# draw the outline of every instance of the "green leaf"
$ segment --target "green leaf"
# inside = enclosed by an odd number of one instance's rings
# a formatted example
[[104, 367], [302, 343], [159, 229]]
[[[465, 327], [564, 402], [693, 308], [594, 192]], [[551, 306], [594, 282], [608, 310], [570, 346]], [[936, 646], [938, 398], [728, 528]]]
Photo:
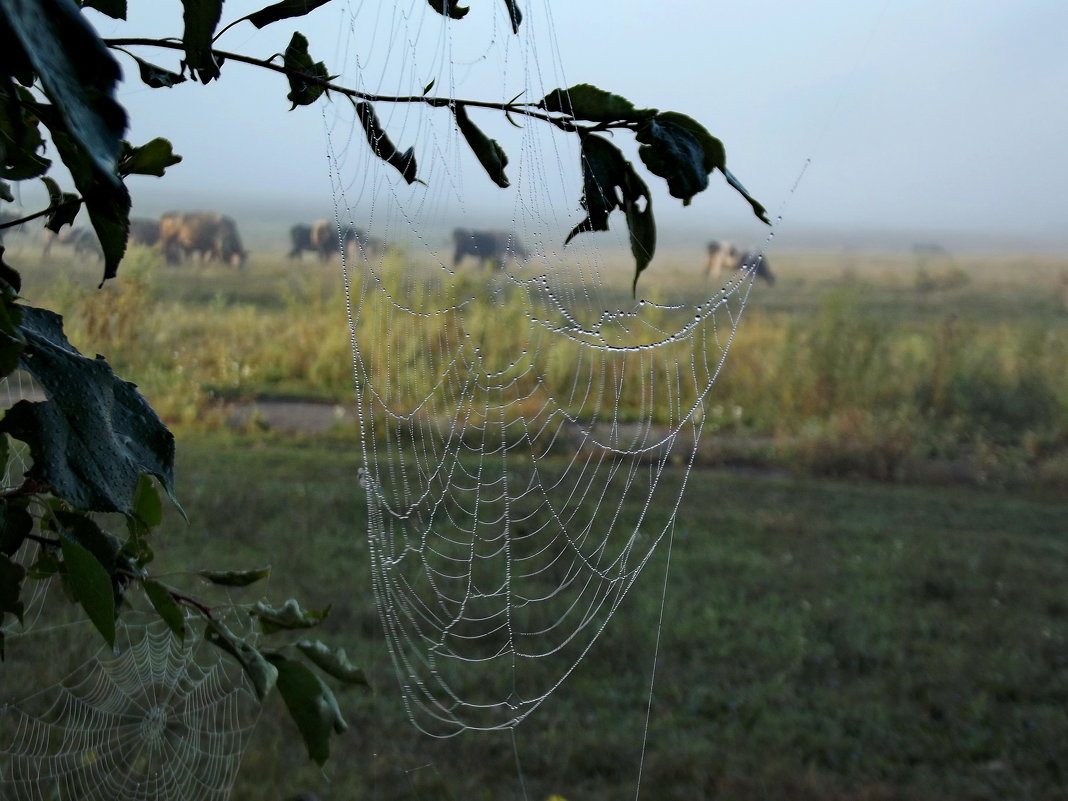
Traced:
[[382, 128], [371, 105], [365, 102], [355, 104], [357, 115], [364, 129], [367, 140], [373, 151], [378, 157], [395, 168], [399, 172], [406, 182], [410, 184], [416, 181], [416, 162], [414, 156], [414, 148], [410, 148], [403, 153], [399, 153]]
[[324, 764], [329, 757], [329, 741], [332, 733], [341, 733], [348, 728], [342, 717], [335, 697], [327, 685], [305, 665], [272, 652], [265, 656], [278, 671], [277, 686], [289, 712], [300, 732], [310, 757], [320, 765]]
[[197, 571], [198, 575], [212, 583], [223, 586], [238, 587], [245, 587], [270, 576], [271, 569], [270, 565], [262, 568], [250, 570], [231, 570], [227, 571], [203, 570]]
[[185, 65], [189, 67], [200, 81], [205, 84], [219, 77], [221, 61], [217, 59], [211, 49], [213, 36], [221, 15], [223, 0], [182, 0], [184, 9], [183, 18], [184, 23], [183, 42], [186, 56]]
[[160, 525], [162, 521], [162, 503], [151, 477], [147, 474], [142, 474], [139, 478], [134, 494], [132, 509], [132, 516], [138, 519], [141, 523], [150, 528]]
[[110, 174], [103, 173], [87, 158], [84, 148], [80, 147], [75, 137], [63, 125], [62, 121], [52, 107], [41, 107], [42, 119], [50, 130], [53, 142], [80, 193], [104, 255], [104, 280], [114, 277], [127, 245], [129, 223], [130, 197], [125, 186], [117, 176], [114, 165]]
[[[287, 75], [290, 87], [287, 97], [292, 103], [291, 110], [300, 105], [308, 105], [318, 99], [327, 90], [319, 81], [326, 82], [332, 79], [323, 62], [314, 62], [309, 53], [307, 38], [295, 31], [283, 55], [284, 66], [300, 75]], [[306, 78], [313, 79], [310, 83]]]
[[142, 585], [151, 604], [171, 631], [180, 640], [184, 640], [186, 630], [184, 613], [173, 597], [170, 590], [159, 582], [152, 580], [145, 580]]
[[86, 161], [102, 179], [118, 185], [115, 167], [121, 138], [126, 126], [126, 113], [113, 97], [114, 87], [122, 76], [119, 66], [76, 6], [68, 0], [37, 0], [37, 2], [4, 3], [5, 17], [38, 75], [45, 93], [63, 121], [61, 128], [69, 132]]
[[767, 215], [765, 208], [751, 196], [734, 175], [725, 169], [723, 171], [729, 184], [745, 198], [751, 206], [755, 215], [762, 221], [770, 225], [771, 223]]
[[424, 95], [428, 94], [435, 84], [436, 79], [432, 79], [424, 88], [422, 94]]
[[642, 144], [639, 148], [639, 156], [652, 173], [665, 179], [672, 196], [683, 200], [684, 205], [688, 205], [693, 196], [708, 187], [708, 172], [705, 168], [705, 151], [698, 138], [685, 127], [669, 119], [663, 119], [664, 115], [660, 115], [644, 122], [634, 136]]
[[151, 88], [169, 88], [188, 79], [183, 75], [163, 68], [137, 57], [132, 56], [138, 65], [141, 81]]
[[12, 561], [5, 555], [0, 555], [0, 623], [2, 623], [4, 614], [9, 613], [15, 615], [18, 620], [22, 622], [24, 611], [24, 605], [21, 599], [21, 585], [26, 575], [26, 569], [21, 565]]
[[54, 524], [58, 524], [59, 533], [89, 551], [110, 575], [114, 575], [118, 556], [122, 546], [117, 538], [101, 529], [98, 524], [85, 513], [62, 508], [53, 509]]
[[323, 610], [302, 610], [298, 602], [294, 599], [289, 599], [280, 607], [272, 607], [264, 601], [260, 601], [252, 607], [251, 613], [259, 619], [262, 632], [267, 635], [283, 629], [287, 630], [309, 628], [319, 625], [328, 615], [330, 610], [329, 606]]
[[158, 137], [151, 140], [142, 146], [132, 147], [127, 142], [123, 141], [123, 151], [118, 163], [118, 170], [120, 175], [125, 176], [132, 174], [163, 176], [166, 168], [182, 161], [182, 156], [173, 153], [172, 146], [169, 140]]
[[127, 6], [126, 0], [79, 0], [79, 4], [84, 8], [93, 8], [112, 18], [126, 20]]
[[109, 646], [114, 647], [116, 610], [111, 576], [95, 556], [68, 536], [62, 534], [60, 538], [67, 580], [76, 600], [80, 603], [90, 620], [102, 635]]
[[68, 342], [62, 331], [62, 318], [52, 312], [24, 306], [21, 330], [27, 343], [19, 364], [37, 379], [50, 399], [42, 402], [19, 401], [0, 422], [0, 430], [28, 443], [33, 463], [26, 476], [43, 483], [78, 509], [133, 514], [134, 501], [141, 474], [147, 473], [157, 478], [173, 500], [174, 438], [133, 385], [116, 377], [104, 358], [86, 359]]
[[274, 686], [279, 676], [278, 670], [255, 648], [239, 638], [217, 619], [207, 619], [205, 630], [205, 640], [231, 654], [238, 662], [252, 683], [258, 698], [262, 701]]
[[347, 657], [344, 648], [332, 649], [321, 641], [302, 640], [296, 643], [296, 647], [315, 665], [331, 676], [345, 683], [369, 686], [369, 682], [363, 669], [352, 664]]
[[26, 507], [26, 502], [9, 501], [0, 505], [0, 553], [11, 556], [18, 551], [33, 528], [33, 519]]
[[61, 566], [59, 561], [52, 549], [46, 547], [39, 550], [37, 557], [29, 569], [28, 576], [35, 580], [46, 579], [56, 574], [59, 570]]
[[454, 0], [427, 0], [432, 9], [444, 16], [454, 19], [462, 19], [469, 12], [470, 8], [461, 6]]
[[495, 184], [502, 188], [507, 188], [510, 184], [504, 170], [508, 162], [507, 156], [496, 140], [490, 139], [476, 126], [470, 121], [464, 103], [456, 103], [453, 108], [458, 127], [481, 164]]
[[631, 102], [620, 96], [606, 91], [592, 85], [583, 83], [567, 89], [556, 89], [549, 93], [540, 101], [539, 106], [550, 112], [564, 113], [578, 119], [600, 122], [611, 122], [623, 120], [640, 120], [656, 114], [656, 109], [636, 109]]
[[56, 209], [46, 217], [45, 227], [54, 233], [58, 233], [64, 225], [72, 225], [80, 209], [80, 199], [76, 194], [63, 192], [56, 181], [50, 177], [45, 176], [40, 179], [47, 189], [49, 196], [49, 208]]
[[245, 17], [257, 28], [262, 28], [269, 24], [283, 19], [302, 16], [331, 0], [282, 0]]
[[504, 0], [505, 4], [513, 31], [513, 33], [517, 33], [522, 20], [522, 15], [518, 5], [517, 0]]
[[656, 115], [656, 120], [662, 124], [669, 123], [685, 130], [700, 144], [704, 156], [702, 166], [706, 173], [711, 173], [714, 169], [725, 170], [725, 150], [722, 141], [711, 135], [700, 123], [685, 115], [675, 112], [664, 112]]

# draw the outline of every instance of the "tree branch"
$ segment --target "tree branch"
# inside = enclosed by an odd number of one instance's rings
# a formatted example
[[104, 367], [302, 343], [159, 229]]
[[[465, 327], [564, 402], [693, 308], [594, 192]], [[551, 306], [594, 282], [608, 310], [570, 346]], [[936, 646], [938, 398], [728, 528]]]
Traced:
[[[547, 122], [571, 134], [587, 128], [576, 125], [573, 119], [552, 116], [537, 109], [534, 103], [501, 103], [489, 101], [466, 100], [418, 95], [397, 96], [368, 93], [347, 88], [309, 74], [278, 65], [270, 61], [227, 51], [213, 49], [212, 53], [226, 60], [231, 60], [266, 69], [289, 77], [298, 78], [307, 83], [354, 99], [372, 102], [397, 103], [422, 103], [432, 107], [448, 107], [460, 103], [469, 107], [491, 109], [525, 116]], [[109, 47], [124, 52], [123, 48], [129, 46], [156, 47], [184, 51], [184, 45], [178, 41], [144, 38], [111, 38], [102, 40]], [[607, 127], [629, 127], [629, 123], [621, 122], [617, 124], [599, 124], [595, 130], [603, 130]]]
[[64, 209], [73, 206], [79, 206], [84, 202], [83, 198], [79, 197], [75, 199], [62, 202], [53, 206], [51, 206], [27, 216], [23, 217], [4, 223], [0, 223], [0, 229], [5, 229], [21, 225], [38, 218], [49, 215], [58, 210]]

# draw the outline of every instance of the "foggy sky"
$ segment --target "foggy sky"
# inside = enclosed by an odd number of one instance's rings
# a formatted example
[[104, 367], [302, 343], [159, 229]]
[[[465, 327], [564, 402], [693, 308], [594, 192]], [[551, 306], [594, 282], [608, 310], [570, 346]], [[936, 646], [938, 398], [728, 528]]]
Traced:
[[[728, 165], [781, 221], [777, 235], [782, 242], [811, 231], [894, 230], [1021, 239], [1060, 245], [1067, 243], [1059, 191], [1068, 181], [1068, 160], [1060, 153], [1068, 133], [1068, 5], [1060, 0], [978, 3], [957, 0], [891, 2], [758, 0], [754, 2], [582, 0], [524, 2], [524, 37], [512, 37], [500, 1], [471, 0], [467, 19], [447, 23], [420, 0], [368, 1], [331, 3], [300, 20], [257, 30], [246, 22], [223, 35], [218, 47], [263, 56], [282, 51], [294, 28], [308, 35], [313, 55], [351, 86], [373, 92], [416, 91], [436, 76], [436, 92], [507, 101], [506, 91], [588, 82], [623, 95], [639, 105], [681, 111], [706, 124], [727, 145]], [[228, 62], [219, 83], [152, 90], [140, 84], [130, 61], [119, 57], [128, 78], [119, 95], [130, 112], [133, 142], [165, 134], [186, 159], [164, 179], [136, 179], [131, 186], [144, 207], [160, 202], [164, 188], [178, 198], [228, 198], [306, 208], [330, 206], [332, 196], [324, 147], [324, 128], [337, 140], [351, 131], [351, 110], [338, 100], [289, 112], [284, 78]], [[761, 236], [744, 204], [717, 180], [697, 213], [672, 201], [656, 202], [661, 226], [707, 230], [709, 220]], [[179, 14], [163, 3], [134, 3], [128, 25], [92, 15], [104, 36], [165, 35], [180, 31]], [[463, 195], [471, 209], [499, 207], [500, 189], [464, 169]], [[382, 112], [400, 148], [431, 135], [422, 123], [397, 111]], [[268, 4], [228, 0], [224, 22]], [[177, 52], [137, 50], [145, 58], [176, 69]], [[479, 120], [492, 137], [505, 137], [507, 122]]]

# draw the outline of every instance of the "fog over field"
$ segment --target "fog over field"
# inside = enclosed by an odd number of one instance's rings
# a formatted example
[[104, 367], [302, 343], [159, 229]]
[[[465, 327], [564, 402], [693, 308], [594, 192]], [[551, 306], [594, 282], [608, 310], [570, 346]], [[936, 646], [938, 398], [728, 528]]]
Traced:
[[[218, 47], [265, 57], [283, 50], [294, 28], [308, 35], [313, 56], [324, 61], [341, 83], [371, 92], [420, 91], [431, 78], [439, 79], [434, 93], [501, 101], [517, 85], [531, 102], [556, 85], [588, 82], [623, 95], [638, 105], [682, 111], [704, 123], [726, 143], [729, 166], [774, 216], [781, 215], [776, 246], [904, 246], [935, 241], [950, 249], [1055, 250], [1068, 246], [1068, 236], [1060, 220], [1068, 163], [1059, 153], [1068, 130], [1068, 108], [1049, 92], [1068, 81], [1068, 5], [1051, 0], [982, 5], [956, 0], [920, 3], [761, 0], [749, 4], [678, 0], [657, 7], [631, 2], [526, 2], [524, 29], [513, 38], [499, 3], [473, 4], [465, 20], [445, 22], [420, 0], [384, 4], [330, 3], [297, 22], [256, 30], [244, 22], [220, 37]], [[154, 90], [142, 86], [129, 59], [120, 57], [129, 80], [119, 92], [131, 115], [131, 141], [166, 135], [185, 159], [163, 179], [131, 180], [136, 214], [152, 215], [169, 208], [218, 208], [234, 215], [245, 229], [268, 235], [295, 222], [329, 215], [333, 202], [324, 132], [340, 147], [341, 183], [359, 183], [364, 162], [344, 153], [364, 146], [343, 98], [289, 112], [284, 79], [236, 62], [227, 65], [219, 83]], [[664, 243], [700, 243], [713, 235], [761, 243], [767, 233], [717, 175], [711, 188], [686, 209], [655, 185], [657, 212]], [[437, 215], [443, 232], [457, 222], [506, 225], [518, 189], [496, 190], [472, 160], [460, 161], [462, 204]], [[132, 3], [128, 25], [93, 14], [105, 36], [168, 35], [180, 29], [179, 8]], [[442, 190], [443, 178], [429, 169], [434, 152], [423, 127], [382, 114], [401, 149], [413, 143], [431, 180], [405, 197], [414, 205]], [[365, 32], [400, 19], [431, 37], [391, 49]], [[507, 139], [516, 132], [497, 114], [478, 121], [518, 161], [520, 146]], [[547, 146], [540, 154], [548, 169], [579, 172], [566, 152], [557, 157]], [[258, 9], [262, 0], [232, 0], [225, 5], [224, 22]], [[176, 69], [177, 53], [143, 48], [137, 54]], [[397, 64], [424, 60], [411, 74], [396, 74]], [[27, 187], [22, 202], [34, 206], [36, 187]], [[359, 198], [354, 215], [367, 215], [366, 198]]]

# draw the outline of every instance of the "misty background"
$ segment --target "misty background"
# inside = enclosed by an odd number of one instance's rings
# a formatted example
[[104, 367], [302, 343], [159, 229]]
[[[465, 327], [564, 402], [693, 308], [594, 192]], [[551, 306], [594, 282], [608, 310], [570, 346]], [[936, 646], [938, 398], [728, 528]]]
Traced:
[[[1068, 81], [1068, 4], [1051, 0], [983, 5], [956, 0], [932, 2], [760, 1], [745, 4], [684, 0], [656, 4], [597, 0], [523, 2], [524, 22], [518, 37], [512, 35], [501, 1], [471, 0], [467, 18], [448, 22], [423, 0], [329, 3], [305, 17], [257, 30], [245, 21], [222, 35], [216, 47], [265, 58], [284, 49], [294, 29], [309, 37], [311, 53], [347, 86], [374, 93], [418, 93], [434, 78], [432, 94], [505, 101], [526, 87], [531, 103], [556, 86], [588, 82], [645, 106], [683, 112], [703, 123], [726, 144], [728, 166], [779, 221], [775, 246], [903, 246], [930, 241], [956, 249], [1058, 250], [1068, 245], [1060, 194], [1068, 179], [1068, 161], [1060, 152], [1068, 132], [1068, 108], [1061, 97]], [[336, 97], [289, 112], [285, 77], [238, 63], [225, 63], [220, 81], [204, 86], [189, 81], [171, 89], [149, 89], [140, 82], [133, 61], [118, 53], [126, 78], [118, 96], [130, 113], [132, 143], [164, 135], [185, 159], [162, 179], [131, 178], [135, 216], [153, 216], [169, 208], [213, 208], [235, 215], [243, 229], [284, 232], [290, 223], [329, 216], [339, 185], [359, 218], [379, 195], [364, 173], [391, 169], [365, 157], [367, 148], [346, 100]], [[399, 187], [399, 202], [431, 205], [442, 226], [465, 223], [504, 226], [519, 200], [492, 185], [468, 153], [453, 157], [416, 111], [375, 106], [399, 149], [415, 144], [427, 186]], [[766, 242], [767, 232], [717, 174], [710, 190], [685, 209], [657, 186], [656, 209], [663, 244], [723, 237]], [[166, 36], [181, 32], [180, 4], [131, 3], [129, 23], [91, 14], [103, 36]], [[476, 122], [503, 145], [520, 171], [527, 145], [500, 114], [473, 115]], [[576, 154], [548, 143], [526, 157], [551, 161], [546, 170], [579, 173]], [[179, 51], [131, 47], [141, 58], [177, 70]], [[223, 24], [268, 4], [231, 0], [224, 5]], [[42, 198], [34, 185], [23, 188], [22, 203], [29, 208]], [[571, 216], [579, 215], [578, 191], [569, 190]], [[326, 159], [328, 134], [337, 159]], [[446, 167], [433, 163], [445, 151]]]

